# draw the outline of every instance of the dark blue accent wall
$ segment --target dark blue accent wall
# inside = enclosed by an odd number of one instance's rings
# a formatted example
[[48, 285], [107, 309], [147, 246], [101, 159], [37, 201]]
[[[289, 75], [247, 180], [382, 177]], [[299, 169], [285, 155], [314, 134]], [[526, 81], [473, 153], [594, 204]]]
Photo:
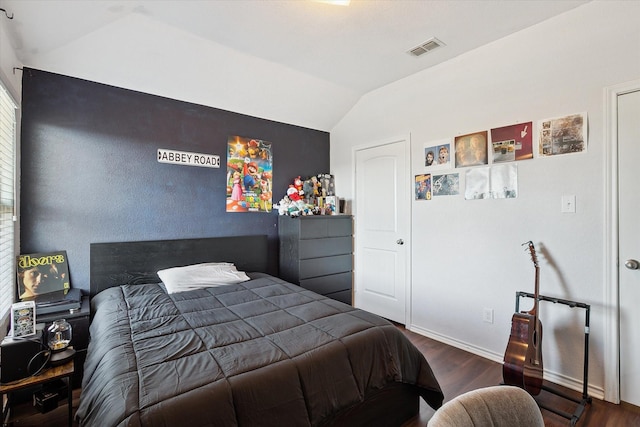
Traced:
[[[93, 242], [104, 242], [263, 234], [269, 235], [270, 273], [278, 274], [277, 213], [225, 213], [227, 138], [234, 135], [255, 138], [271, 142], [273, 155], [273, 203], [280, 200], [294, 177], [329, 172], [329, 133], [281, 123], [32, 69], [25, 68], [23, 74], [21, 149], [21, 253], [67, 250], [72, 286], [89, 290], [89, 245]], [[220, 155], [222, 165], [220, 169], [158, 163], [157, 148]]]

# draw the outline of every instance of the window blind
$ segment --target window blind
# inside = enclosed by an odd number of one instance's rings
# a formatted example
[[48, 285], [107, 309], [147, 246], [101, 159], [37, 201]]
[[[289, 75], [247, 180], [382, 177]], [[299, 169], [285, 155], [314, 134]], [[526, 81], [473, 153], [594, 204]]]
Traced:
[[16, 282], [15, 269], [15, 227], [16, 222], [15, 201], [16, 193], [15, 188], [16, 178], [15, 174], [16, 152], [16, 105], [5, 88], [0, 81], [0, 324], [6, 318], [15, 297], [15, 286]]

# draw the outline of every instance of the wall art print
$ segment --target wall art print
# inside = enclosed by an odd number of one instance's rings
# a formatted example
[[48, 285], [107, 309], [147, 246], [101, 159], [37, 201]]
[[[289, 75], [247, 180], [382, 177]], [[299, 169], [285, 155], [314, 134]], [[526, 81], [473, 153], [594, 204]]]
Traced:
[[434, 197], [437, 196], [458, 195], [459, 193], [460, 178], [458, 173], [451, 173], [453, 174], [434, 175], [432, 179], [432, 194]]
[[229, 136], [228, 141], [227, 171], [226, 212], [270, 212], [273, 206], [272, 197], [272, 191], [273, 173], [272, 168], [273, 160], [271, 143], [263, 140], [238, 136]]
[[470, 169], [466, 171], [465, 180], [465, 200], [515, 198], [517, 198], [517, 163], [511, 164], [495, 165], [490, 167]]
[[579, 113], [562, 117], [540, 120], [538, 127], [540, 133], [539, 138], [539, 152], [541, 156], [549, 156], [572, 153], [581, 152], [586, 150], [587, 142], [587, 113]]
[[532, 138], [533, 132], [532, 122], [528, 122], [492, 129], [491, 130], [492, 151], [494, 163], [525, 160], [533, 158]]
[[20, 300], [31, 300], [40, 295], [57, 292], [68, 291], [71, 287], [69, 275], [69, 271], [68, 260], [66, 251], [57, 251], [55, 252], [23, 254], [17, 256], [16, 261], [16, 273], [17, 277], [18, 293]]
[[488, 131], [483, 131], [470, 134], [459, 136], [455, 138], [455, 150], [456, 168], [488, 164], [488, 154], [487, 145]]
[[415, 200], [431, 200], [431, 174], [421, 174], [415, 176]]
[[11, 305], [11, 328], [13, 337], [22, 337], [36, 334], [36, 326], [35, 301], [26, 301], [17, 303]]
[[451, 147], [450, 140], [446, 139], [445, 140], [429, 142], [424, 145], [425, 163], [425, 167], [433, 169], [446, 168], [450, 168], [450, 157]]

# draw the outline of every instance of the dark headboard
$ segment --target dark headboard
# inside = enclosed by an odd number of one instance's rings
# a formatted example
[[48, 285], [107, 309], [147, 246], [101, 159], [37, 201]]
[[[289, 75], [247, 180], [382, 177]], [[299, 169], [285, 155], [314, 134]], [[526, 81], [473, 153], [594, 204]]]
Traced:
[[254, 272], [268, 272], [268, 247], [266, 235], [242, 236], [150, 241], [99, 243], [91, 243], [90, 248], [90, 292], [91, 298], [103, 289], [124, 284], [135, 284], [160, 282], [156, 271], [167, 268], [206, 262], [233, 262], [239, 271]]

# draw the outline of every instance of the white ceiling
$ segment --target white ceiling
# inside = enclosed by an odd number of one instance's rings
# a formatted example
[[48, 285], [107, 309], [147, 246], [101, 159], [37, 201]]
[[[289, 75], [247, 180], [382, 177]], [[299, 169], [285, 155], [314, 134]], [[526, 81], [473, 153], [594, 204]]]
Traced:
[[[21, 66], [44, 70], [321, 130], [330, 131], [364, 94], [584, 4], [589, 0], [477, 0], [473, 1], [397, 0], [353, 0], [345, 7], [304, 0], [117, 1], [0, 0], [0, 7], [6, 9], [12, 21], [0, 14], [0, 23], [6, 30]], [[435, 36], [446, 45], [420, 57], [409, 56], [408, 50]]]

